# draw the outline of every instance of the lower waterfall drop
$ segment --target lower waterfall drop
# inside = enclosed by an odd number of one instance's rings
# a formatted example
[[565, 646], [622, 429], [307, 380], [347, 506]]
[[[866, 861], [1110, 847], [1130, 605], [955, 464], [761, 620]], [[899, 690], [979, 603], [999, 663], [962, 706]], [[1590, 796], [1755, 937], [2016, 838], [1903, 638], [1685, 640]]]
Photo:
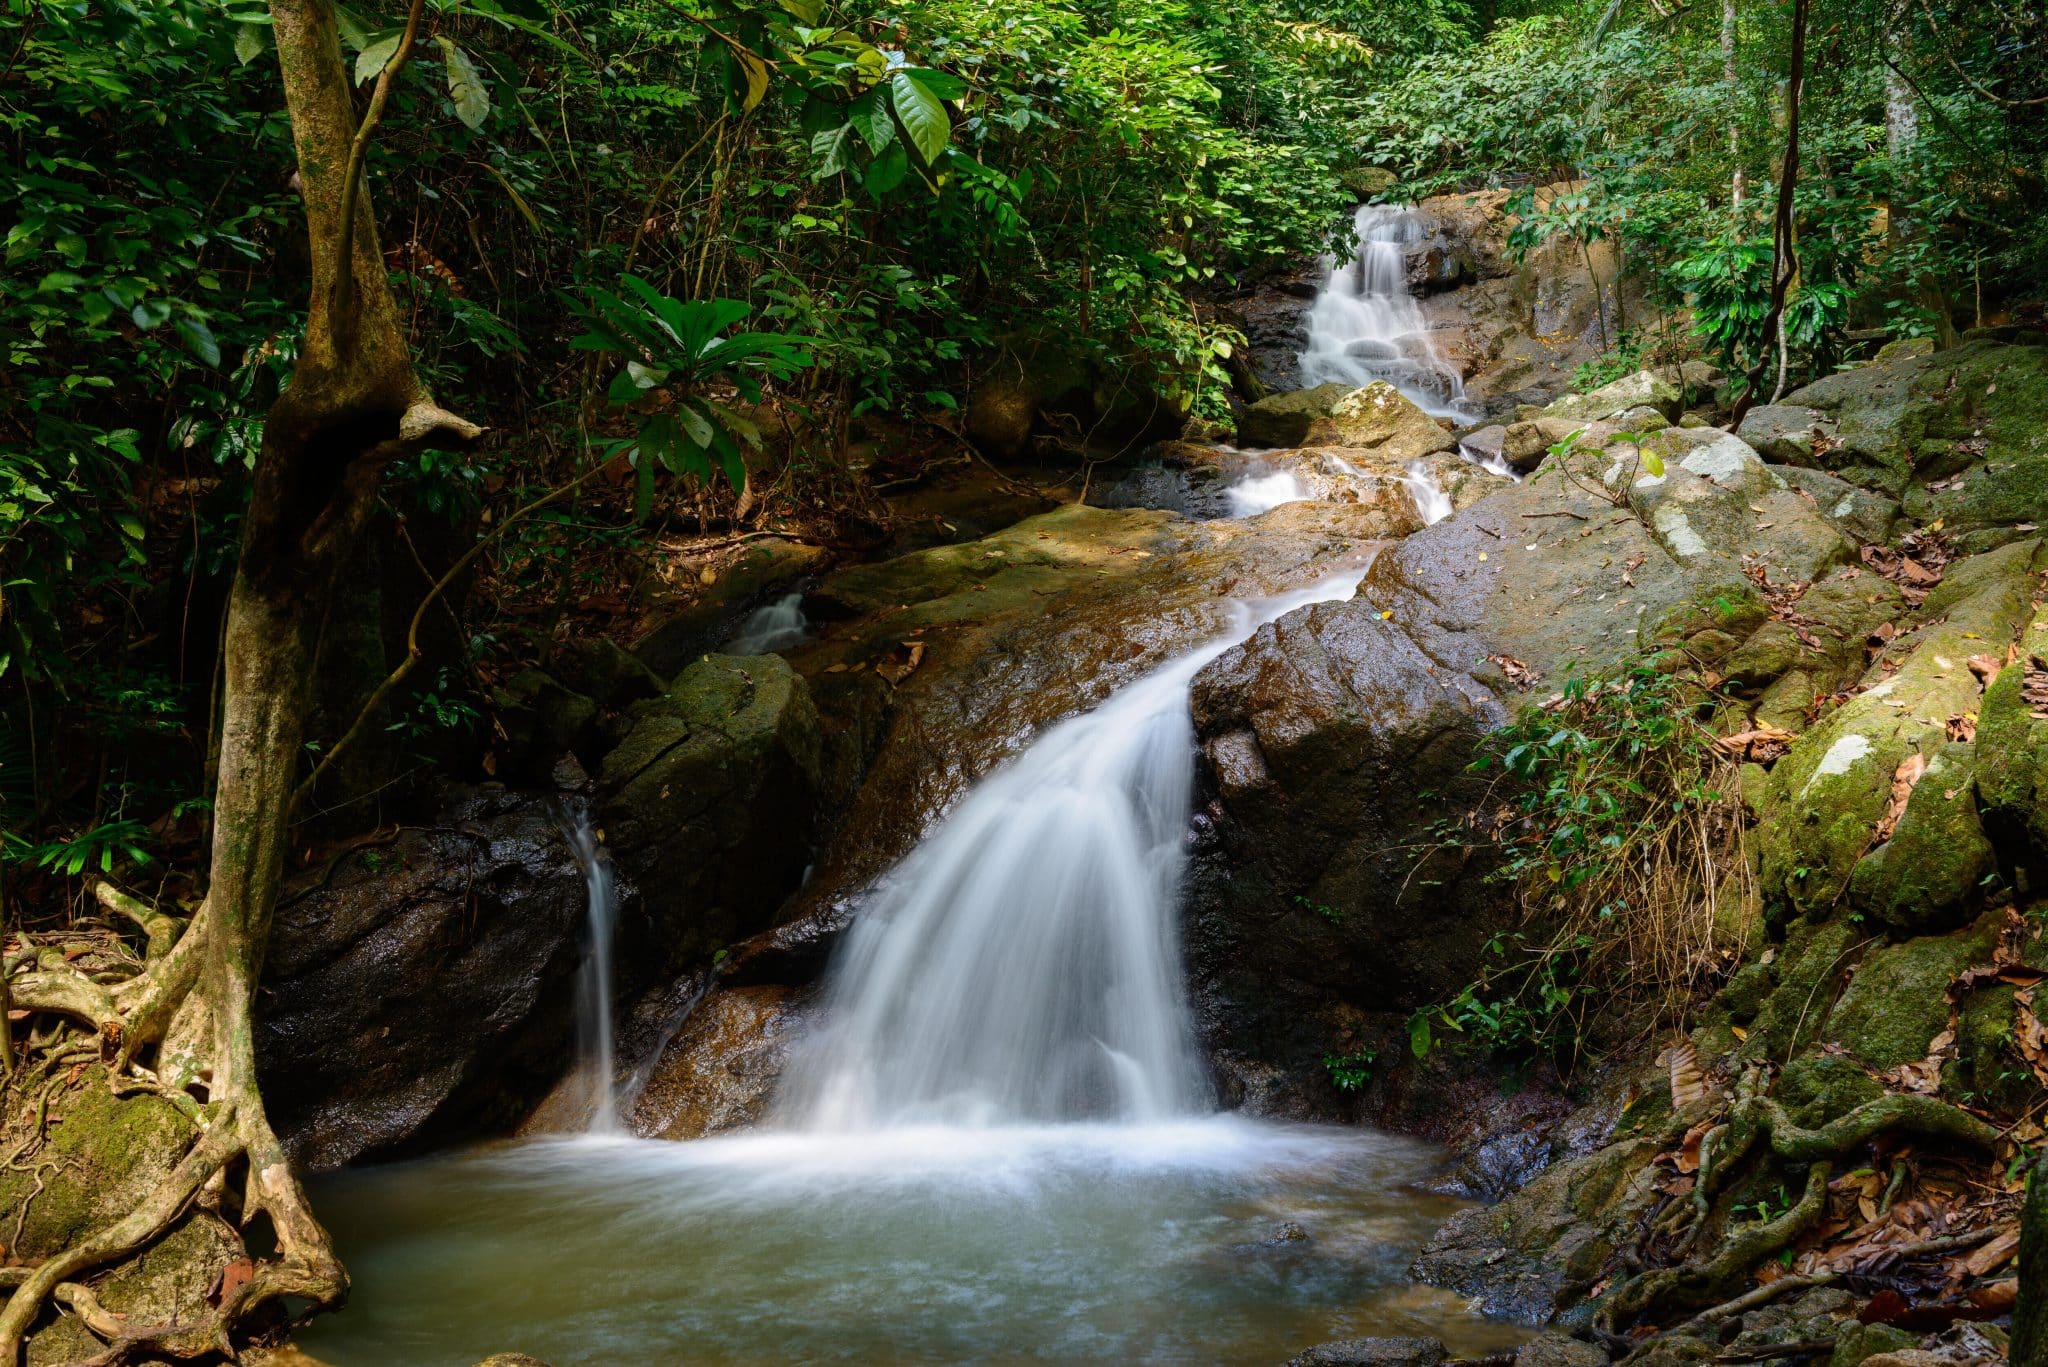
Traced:
[[1175, 923], [1194, 777], [1195, 742], [1186, 693], [1198, 670], [1261, 625], [1307, 603], [1349, 597], [1360, 576], [1354, 572], [1287, 596], [1239, 607], [1236, 630], [1153, 671], [1094, 710], [1051, 727], [1011, 762], [978, 783], [884, 881], [837, 953], [818, 1031], [797, 1061], [778, 1100], [778, 1120], [801, 1130], [840, 1132], [908, 1125], [1000, 1125], [1090, 1120], [1142, 1125], [1210, 1109], [1184, 992]]
[[612, 942], [617, 909], [612, 867], [586, 812], [579, 810], [562, 817], [562, 830], [585, 882], [587, 926], [585, 955], [576, 983], [576, 1036], [578, 1073], [589, 1081], [589, 1118], [585, 1131], [602, 1136], [622, 1133], [617, 1105], [612, 1014]]

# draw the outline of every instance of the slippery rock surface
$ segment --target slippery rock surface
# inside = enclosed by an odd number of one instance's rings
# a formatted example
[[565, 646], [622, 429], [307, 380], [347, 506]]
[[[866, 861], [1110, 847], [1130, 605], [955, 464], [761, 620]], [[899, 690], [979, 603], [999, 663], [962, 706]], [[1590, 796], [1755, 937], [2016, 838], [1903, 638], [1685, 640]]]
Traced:
[[288, 893], [280, 906], [259, 1000], [258, 1072], [273, 1122], [297, 1161], [314, 1171], [506, 1128], [565, 1066], [578, 931], [585, 913], [584, 882], [545, 802], [500, 792], [456, 793], [438, 823], [344, 851], [309, 884]]
[[805, 994], [784, 986], [755, 986], [720, 991], [688, 1016], [681, 1029], [666, 1043], [624, 1119], [630, 1129], [644, 1137], [680, 1140], [701, 1138], [763, 1121], [802, 1018]]

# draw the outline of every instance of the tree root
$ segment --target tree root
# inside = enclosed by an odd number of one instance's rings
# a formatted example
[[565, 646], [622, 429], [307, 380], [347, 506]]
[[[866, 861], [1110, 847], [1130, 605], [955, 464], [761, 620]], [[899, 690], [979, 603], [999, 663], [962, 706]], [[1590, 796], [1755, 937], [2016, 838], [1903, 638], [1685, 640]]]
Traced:
[[1693, 1260], [1677, 1268], [1659, 1268], [1631, 1279], [1613, 1291], [1596, 1317], [1604, 1328], [1615, 1330], [1641, 1320], [1656, 1320], [1673, 1313], [1699, 1310], [1723, 1301], [1732, 1285], [1749, 1273], [1758, 1263], [1794, 1242], [1818, 1221], [1826, 1208], [1831, 1163], [1822, 1161], [1811, 1164], [1803, 1196], [1789, 1211], [1775, 1219], [1742, 1227], [1723, 1238], [1720, 1249], [1710, 1258]]
[[183, 1157], [169, 1178], [124, 1218], [41, 1262], [13, 1293], [0, 1313], [0, 1363], [11, 1367], [19, 1361], [28, 1328], [57, 1288], [81, 1271], [132, 1254], [159, 1236], [182, 1213], [197, 1190], [241, 1151], [240, 1134], [232, 1107], [224, 1107], [200, 1141]]

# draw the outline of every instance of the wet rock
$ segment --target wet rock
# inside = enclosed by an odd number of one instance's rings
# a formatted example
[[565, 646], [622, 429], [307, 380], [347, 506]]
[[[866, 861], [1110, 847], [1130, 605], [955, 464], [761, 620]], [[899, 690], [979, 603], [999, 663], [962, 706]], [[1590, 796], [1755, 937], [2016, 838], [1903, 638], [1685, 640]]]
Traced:
[[1312, 421], [1308, 436], [1296, 444], [1326, 444], [1369, 452], [1386, 461], [1408, 462], [1433, 453], [1456, 450], [1456, 442], [1449, 431], [1383, 380], [1346, 393], [1330, 406], [1326, 419]]
[[1648, 1165], [1659, 1147], [1653, 1140], [1637, 1138], [1616, 1143], [1594, 1153], [1556, 1165], [1498, 1205], [1466, 1210], [1445, 1223], [1419, 1254], [1412, 1272], [1422, 1281], [1473, 1298], [1483, 1313], [1528, 1323], [1548, 1323], [1558, 1312], [1578, 1303], [1600, 1275], [1618, 1244], [1658, 1199], [1656, 1170]]
[[734, 562], [709, 584], [688, 583], [650, 609], [651, 624], [632, 651], [658, 680], [670, 679], [698, 656], [725, 643], [748, 612], [773, 597], [788, 592], [824, 568], [831, 554], [826, 548], [766, 538], [745, 548]]
[[1543, 1334], [1521, 1347], [1515, 1355], [1516, 1367], [1607, 1367], [1608, 1355], [1594, 1344], [1553, 1332]]
[[630, 732], [602, 762], [598, 812], [619, 870], [643, 889], [650, 949], [670, 965], [708, 958], [713, 951], [765, 928], [774, 910], [797, 882], [814, 846], [822, 758], [819, 718], [807, 684], [780, 656], [709, 656], [687, 667], [661, 697], [635, 706]]
[[806, 994], [782, 986], [740, 987], [716, 993], [691, 1014], [659, 1055], [644, 1086], [625, 1118], [633, 1132], [645, 1138], [681, 1140], [700, 1138], [759, 1123], [764, 1119], [799, 1025]]
[[1851, 1322], [1842, 1327], [1826, 1367], [1858, 1367], [1882, 1354], [1890, 1354], [1916, 1346], [1920, 1337], [1893, 1326], [1882, 1324], [1863, 1324]]
[[1308, 443], [1317, 419], [1327, 418], [1337, 402], [1352, 392], [1352, 387], [1336, 383], [1327, 383], [1313, 388], [1275, 394], [1249, 406], [1237, 421], [1240, 445], [1253, 448], [1292, 448]]
[[280, 906], [259, 1000], [259, 1076], [272, 1119], [296, 1160], [315, 1171], [477, 1134], [503, 1132], [559, 1075], [567, 1061], [571, 988], [586, 905], [583, 878], [543, 801], [504, 793], [454, 790], [445, 797], [438, 822], [342, 852], [326, 870], [287, 894]]
[[1997, 836], [2015, 861], [2037, 866], [2048, 849], [2048, 721], [2034, 715], [2043, 708], [2026, 697], [2029, 677], [2043, 673], [2042, 657], [2048, 657], [2048, 611], [2037, 611], [2022, 635], [2022, 658], [2000, 670], [1982, 697], [1975, 747], [1976, 784], [1987, 829]]
[[1448, 1351], [1439, 1340], [1423, 1337], [1390, 1337], [1337, 1340], [1308, 1348], [1289, 1360], [1288, 1367], [1434, 1367], [1448, 1358]]
[[599, 713], [597, 702], [568, 688], [539, 669], [527, 668], [514, 672], [497, 686], [493, 695], [493, 713], [504, 730], [505, 779], [535, 781], [542, 779], [561, 756], [589, 748], [595, 736]]

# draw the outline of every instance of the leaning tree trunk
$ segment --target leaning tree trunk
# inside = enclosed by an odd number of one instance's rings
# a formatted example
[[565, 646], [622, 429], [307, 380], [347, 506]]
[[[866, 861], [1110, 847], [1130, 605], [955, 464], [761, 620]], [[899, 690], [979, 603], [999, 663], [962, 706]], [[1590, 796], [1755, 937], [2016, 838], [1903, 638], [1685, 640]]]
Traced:
[[256, 1290], [328, 1301], [344, 1295], [347, 1283], [267, 1121], [255, 1078], [253, 1001], [283, 871], [291, 805], [311, 701], [313, 642], [334, 600], [338, 574], [369, 519], [382, 471], [395, 457], [433, 445], [466, 444], [480, 429], [433, 405], [419, 382], [387, 282], [370, 205], [362, 186], [364, 152], [389, 88], [418, 30], [416, 6], [402, 48], [373, 91], [369, 115], [358, 121], [330, 0], [272, 0], [273, 28], [297, 156], [313, 266], [306, 335], [289, 385], [268, 417], [228, 611], [221, 741], [214, 801], [204, 971], [198, 988], [213, 1019], [213, 1094], [232, 1103], [249, 1161], [251, 1195], [274, 1222], [281, 1258], [266, 1267], [275, 1285]]
[[[16, 1005], [72, 1018], [96, 1031], [124, 1070], [155, 1045], [154, 1067], [129, 1079], [137, 1087], [202, 1089], [215, 1106], [201, 1138], [162, 1185], [126, 1215], [16, 1278], [0, 1319], [0, 1367], [14, 1367], [29, 1326], [51, 1296], [79, 1297], [74, 1277], [150, 1245], [208, 1183], [246, 1167], [239, 1208], [245, 1229], [267, 1220], [276, 1250], [256, 1261], [248, 1279], [222, 1287], [211, 1332], [221, 1344], [256, 1311], [290, 1296], [326, 1308], [345, 1298], [348, 1281], [267, 1118], [256, 1078], [253, 1003], [284, 868], [292, 801], [311, 702], [313, 643], [336, 598], [337, 577], [371, 512], [382, 470], [394, 459], [433, 446], [460, 446], [477, 438], [481, 429], [435, 406], [417, 379], [385, 273], [361, 171], [368, 140], [420, 26], [421, 4], [415, 0], [403, 40], [359, 121], [330, 0], [270, 0], [274, 34], [298, 163], [312, 265], [306, 332], [289, 385], [267, 417], [229, 603], [210, 868], [205, 901], [180, 939], [135, 978], [109, 989], [55, 965], [16, 978]], [[115, 890], [101, 888], [102, 902], [150, 927], [165, 918]]]

